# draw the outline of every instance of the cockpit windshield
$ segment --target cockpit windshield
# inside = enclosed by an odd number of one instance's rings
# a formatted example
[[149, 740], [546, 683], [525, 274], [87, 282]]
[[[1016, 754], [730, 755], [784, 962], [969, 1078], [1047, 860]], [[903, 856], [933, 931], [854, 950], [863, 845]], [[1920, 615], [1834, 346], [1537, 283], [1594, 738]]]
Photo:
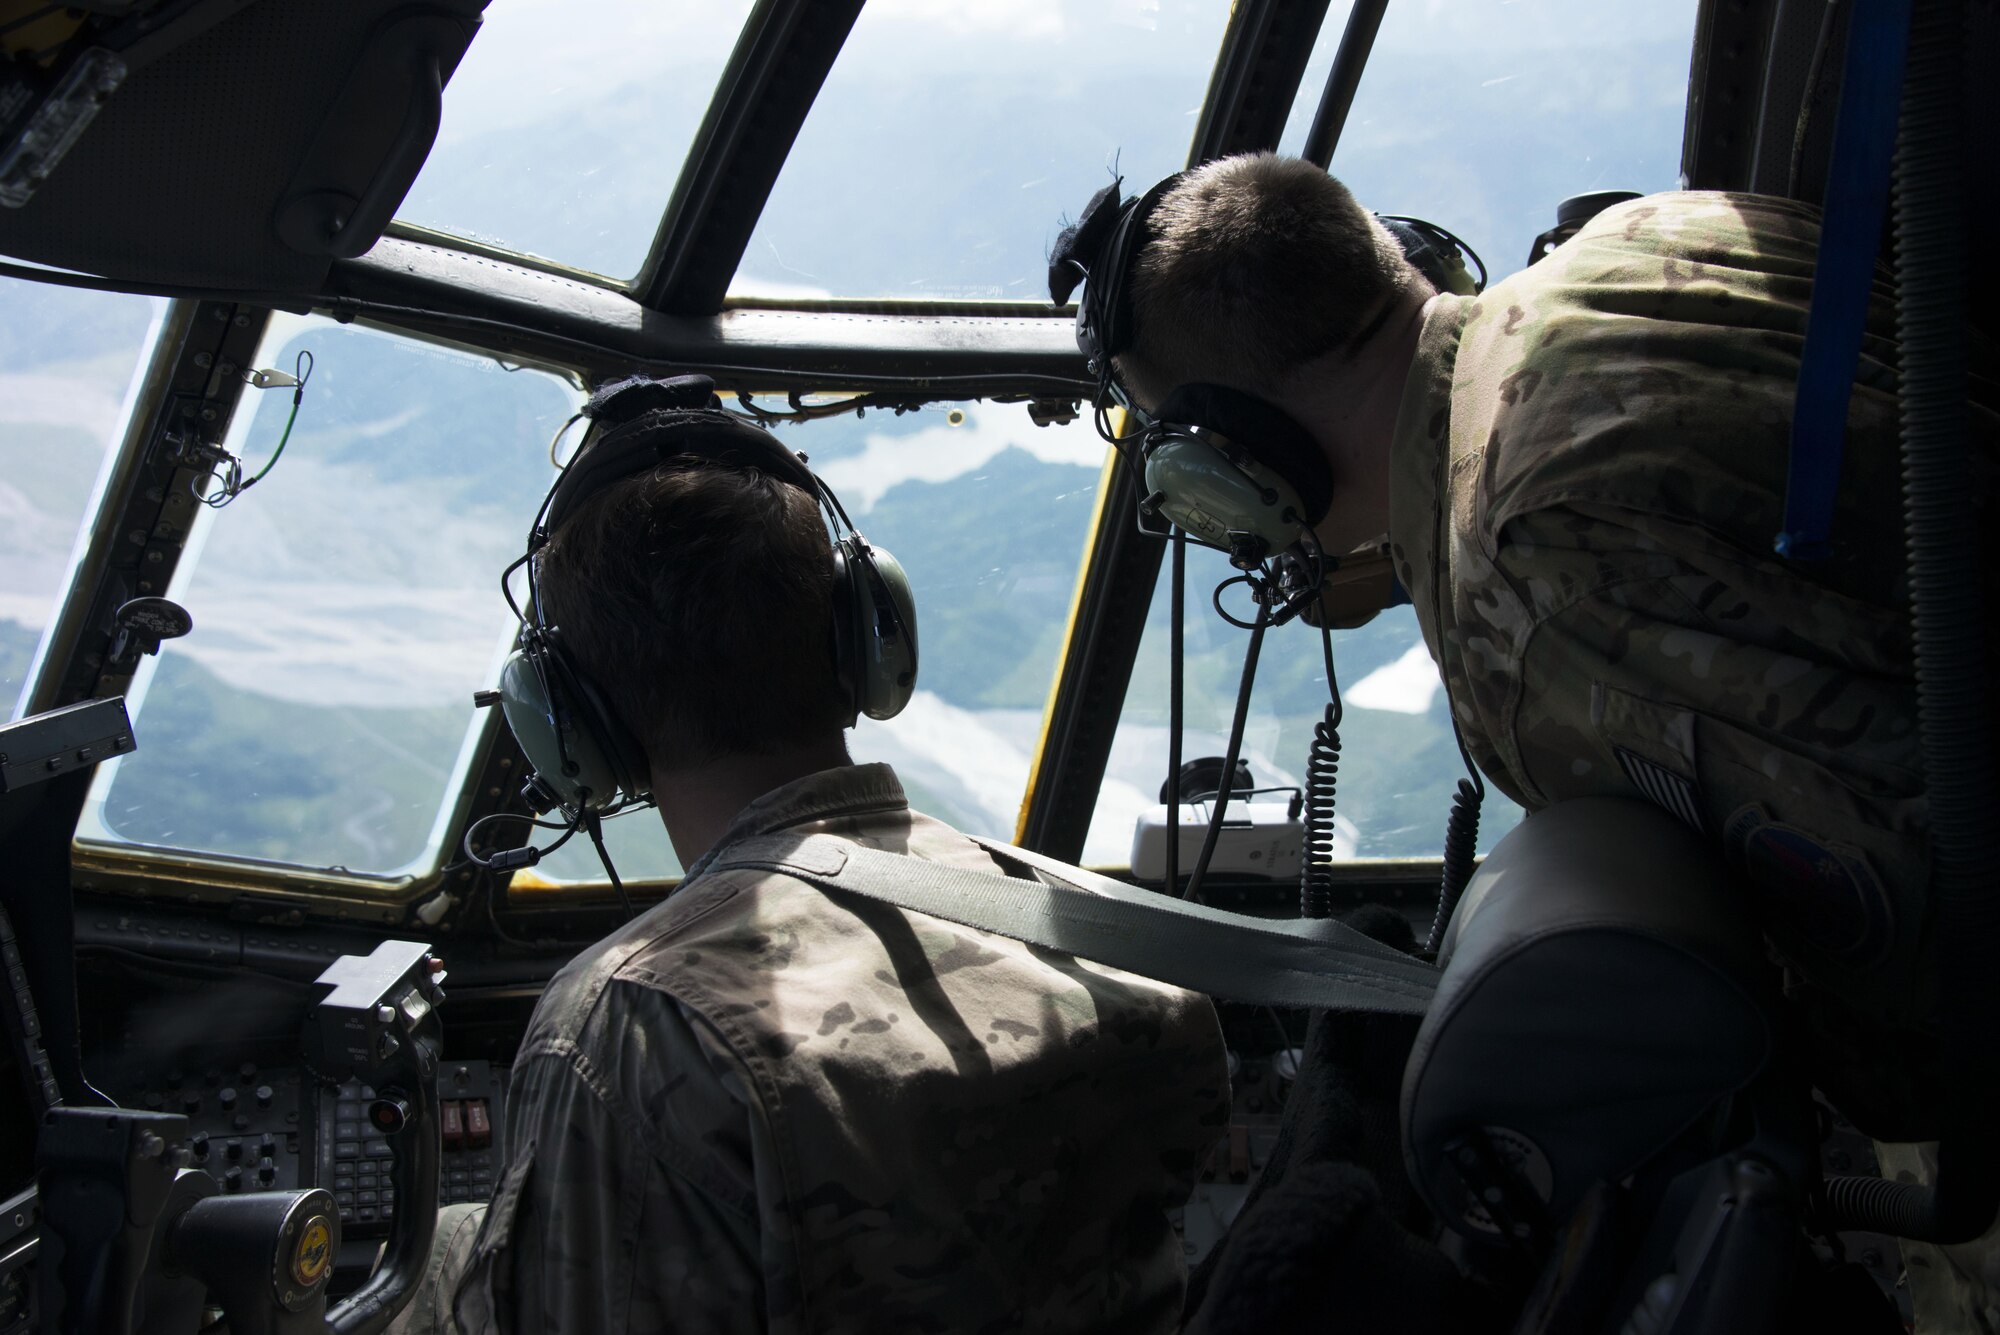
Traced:
[[[580, 400], [578, 373], [317, 317], [274, 316], [256, 364], [288, 371], [309, 350], [315, 368], [287, 454], [255, 491], [201, 516], [170, 588], [199, 628], [144, 665], [130, 699], [147, 746], [101, 773], [79, 837], [97, 847], [169, 850], [398, 881], [450, 862], [485, 721], [469, 700], [492, 676], [513, 631], [495, 585], [550, 477], [549, 437]], [[875, 0], [862, 9], [778, 174], [727, 292], [756, 308], [862, 299], [931, 302], [939, 320], [975, 318], [979, 303], [1039, 300], [1053, 230], [1114, 172], [1138, 189], [1185, 164], [1231, 10], [1210, 0], [945, 4]], [[1022, 403], [979, 401], [958, 392], [776, 427], [841, 492], [863, 533], [897, 553], [915, 581], [922, 612], [923, 677], [904, 716], [854, 733], [855, 758], [893, 760], [917, 804], [976, 834], [1014, 837], [1097, 511], [1105, 449], [1084, 420], [1040, 427]], [[1478, 248], [1496, 277], [1518, 269], [1562, 196], [1601, 189], [1674, 186], [1695, 2], [1611, 7], [1590, 0], [1437, 0], [1389, 6], [1331, 166], [1370, 207], [1433, 218]], [[742, 54], [749, 0], [683, 7], [615, 0], [585, 24], [555, 0], [496, 5], [448, 88], [440, 138], [398, 215], [406, 234], [623, 286], [642, 270], [715, 93]], [[16, 701], [68, 581], [71, 534], [91, 531], [94, 484], [167, 308], [163, 301], [7, 283], [8, 376], [26, 388], [0, 397], [14, 511], [0, 620], [0, 690]], [[1435, 856], [1445, 799], [1460, 770], [1434, 674], [1406, 608], [1335, 640], [1349, 707], [1338, 850], [1344, 856]], [[1165, 580], [1160, 581], [1082, 854], [1087, 863], [1120, 865], [1164, 772]], [[1274, 656], [1259, 685], [1246, 748], [1261, 783], [1298, 783], [1326, 692], [1316, 652]], [[1212, 561], [1198, 556], [1190, 580], [1189, 673], [1197, 695], [1188, 754], [1219, 740], [1243, 640], [1206, 609]], [[1333, 5], [1314, 45], [1279, 147], [1300, 150], [1349, 14]], [[290, 394], [250, 389], [225, 445], [254, 467], [276, 446]], [[606, 827], [622, 872], [638, 880], [679, 874], [655, 820], [641, 815]], [[602, 879], [585, 841], [514, 877], [517, 890]], [[776, 371], [751, 405], [783, 414], [794, 388]], [[1496, 796], [1484, 829], [1488, 845], [1517, 818]]]

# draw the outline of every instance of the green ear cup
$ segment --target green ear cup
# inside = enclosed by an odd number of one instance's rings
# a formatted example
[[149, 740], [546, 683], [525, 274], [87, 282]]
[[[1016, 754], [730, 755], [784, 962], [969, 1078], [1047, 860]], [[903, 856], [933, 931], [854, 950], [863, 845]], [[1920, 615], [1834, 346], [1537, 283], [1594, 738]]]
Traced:
[[1217, 547], [1230, 548], [1230, 533], [1248, 533], [1260, 538], [1275, 552], [1297, 542], [1306, 511], [1292, 485], [1261, 463], [1244, 458], [1232, 463], [1216, 446], [1196, 436], [1177, 432], [1166, 436], [1147, 453], [1144, 472], [1147, 493], [1161, 498], [1158, 511], [1191, 534]]
[[893, 555], [881, 547], [870, 547], [867, 565], [873, 570], [878, 631], [865, 642], [870, 657], [863, 676], [868, 685], [862, 711], [873, 719], [886, 720], [901, 712], [915, 693], [919, 658], [914, 595], [905, 571]]
[[552, 655], [545, 650], [518, 650], [504, 663], [499, 680], [500, 703], [507, 722], [533, 770], [571, 811], [602, 810], [619, 801], [622, 792], [638, 798], [649, 791], [649, 776], [636, 743], [622, 733], [604, 736], [604, 729], [616, 727], [601, 699], [568, 666], [559, 653]]
[[855, 714], [883, 721], [902, 711], [914, 693], [918, 660], [914, 598], [906, 573], [891, 554], [855, 535], [841, 539], [834, 547], [836, 658], [841, 682], [847, 690]]

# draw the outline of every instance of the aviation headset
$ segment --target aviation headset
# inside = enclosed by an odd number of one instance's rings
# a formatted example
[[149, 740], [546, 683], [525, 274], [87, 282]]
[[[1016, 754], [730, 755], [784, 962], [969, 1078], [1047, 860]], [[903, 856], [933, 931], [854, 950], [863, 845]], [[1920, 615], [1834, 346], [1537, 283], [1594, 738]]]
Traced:
[[[825, 517], [832, 536], [833, 665], [853, 716], [887, 719], [901, 711], [913, 694], [918, 666], [915, 607], [908, 579], [894, 556], [862, 538], [829, 488], [770, 433], [722, 409], [709, 377], [690, 375], [661, 380], [633, 378], [602, 387], [578, 414], [593, 424], [583, 444], [552, 486], [529, 533], [526, 552], [503, 573], [503, 590], [522, 623], [519, 646], [502, 667], [497, 697], [510, 727], [533, 769], [524, 794], [542, 812], [559, 807], [576, 821], [650, 799], [650, 775], [643, 750], [565, 647], [560, 627], [547, 622], [535, 587], [537, 558], [564, 521], [591, 497], [624, 480], [656, 468], [723, 468], [758, 471], [812, 495]], [[531, 593], [525, 610], [516, 603], [506, 580], [525, 564]]]
[[[1312, 435], [1290, 415], [1260, 396], [1223, 385], [1192, 383], [1173, 388], [1137, 437], [1147, 511], [1165, 516], [1199, 541], [1229, 552], [1245, 568], [1296, 543], [1323, 518], [1331, 502], [1332, 476]], [[1098, 382], [1099, 430], [1112, 439], [1102, 417], [1109, 401], [1134, 409], [1115, 377], [1114, 358], [1133, 346], [1135, 319], [1129, 282], [1136, 257], [1151, 238], [1150, 219], [1162, 197], [1188, 174], [1170, 176], [1139, 197], [1120, 200], [1121, 179], [1096, 192], [1075, 225], [1061, 234], [1052, 253], [1048, 273], [1051, 299], [1060, 304], [1087, 277], [1076, 319], [1076, 340]], [[1486, 270], [1474, 252], [1450, 232], [1422, 220], [1395, 215], [1375, 215], [1437, 290], [1470, 295], [1484, 288]], [[1480, 270], [1476, 282], [1465, 267], [1468, 257]]]

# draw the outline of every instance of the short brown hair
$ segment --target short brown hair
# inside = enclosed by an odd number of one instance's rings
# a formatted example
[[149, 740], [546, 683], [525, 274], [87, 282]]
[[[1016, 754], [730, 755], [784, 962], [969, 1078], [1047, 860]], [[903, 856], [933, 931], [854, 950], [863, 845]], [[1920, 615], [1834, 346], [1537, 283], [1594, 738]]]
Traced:
[[1144, 403], [1155, 405], [1178, 384], [1219, 382], [1255, 392], [1269, 391], [1299, 366], [1351, 342], [1394, 293], [1429, 289], [1393, 238], [1338, 180], [1306, 161], [1258, 153], [1220, 159], [1192, 171], [1162, 197], [1149, 222], [1153, 238], [1137, 255], [1133, 272], [1134, 345], [1117, 360], [1122, 382]]
[[832, 658], [832, 545], [815, 500], [797, 487], [756, 470], [685, 458], [629, 478], [586, 500], [558, 529], [538, 557], [537, 580], [544, 622], [557, 628], [575, 664], [594, 682], [658, 770], [682, 769], [733, 754], [767, 754], [837, 734], [851, 718]]

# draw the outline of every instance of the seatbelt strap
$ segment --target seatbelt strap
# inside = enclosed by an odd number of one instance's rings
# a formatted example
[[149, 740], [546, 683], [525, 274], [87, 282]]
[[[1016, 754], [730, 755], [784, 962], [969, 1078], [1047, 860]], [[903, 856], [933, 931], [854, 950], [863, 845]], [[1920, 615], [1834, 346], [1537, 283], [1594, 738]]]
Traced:
[[1824, 214], [1793, 416], [1783, 526], [1774, 543], [1778, 554], [1793, 560], [1822, 560], [1831, 554], [1830, 534], [1841, 470], [1852, 385], [1865, 328], [1884, 214], [1887, 209], [1910, 24], [1911, 0], [1853, 0], [1842, 85], [1823, 205]]
[[754, 837], [726, 850], [708, 870], [753, 869], [785, 874], [831, 893], [853, 894], [1224, 999], [1285, 1007], [1422, 1015], [1435, 989], [1438, 970], [1332, 919], [1263, 919], [1182, 901], [1122, 884], [1027, 851], [984, 839], [976, 841], [999, 860], [1026, 868], [1036, 880], [984, 873], [868, 848], [836, 836], [779, 836]]

